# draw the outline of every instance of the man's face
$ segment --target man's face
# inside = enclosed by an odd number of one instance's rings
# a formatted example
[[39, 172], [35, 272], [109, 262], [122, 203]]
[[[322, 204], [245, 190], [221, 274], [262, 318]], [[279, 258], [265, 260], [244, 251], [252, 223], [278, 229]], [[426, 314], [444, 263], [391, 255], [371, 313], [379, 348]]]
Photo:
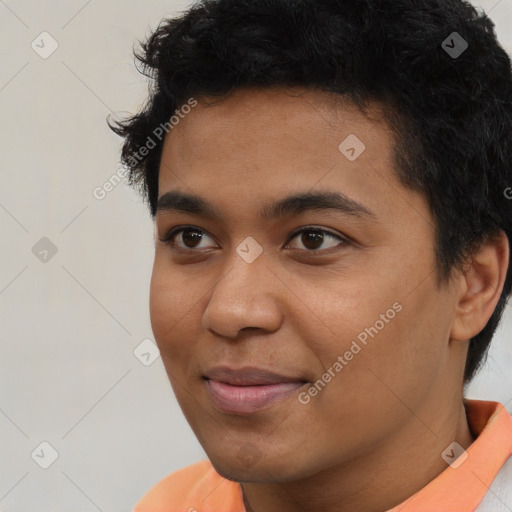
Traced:
[[[240, 90], [214, 107], [199, 103], [171, 130], [164, 144], [159, 179], [159, 198], [172, 191], [198, 196], [218, 210], [221, 218], [171, 209], [170, 200], [162, 201], [156, 220], [157, 237], [164, 239], [173, 227], [192, 226], [173, 237], [174, 246], [157, 240], [150, 301], [152, 327], [168, 375], [183, 413], [217, 471], [233, 480], [258, 481], [300, 479], [377, 449], [414, 419], [414, 414], [439, 390], [451, 386], [445, 375], [449, 333], [455, 309], [452, 289], [437, 289], [434, 270], [434, 224], [425, 198], [399, 184], [393, 169], [393, 134], [382, 121], [366, 119], [355, 107], [306, 90], [300, 95], [274, 90]], [[316, 209], [297, 201], [274, 217], [269, 206], [291, 195], [323, 193], [336, 193], [351, 200], [340, 210], [329, 208]], [[255, 367], [285, 377], [248, 382], [251, 372], [240, 372], [248, 378], [235, 387], [211, 372], [220, 365], [237, 371]]]

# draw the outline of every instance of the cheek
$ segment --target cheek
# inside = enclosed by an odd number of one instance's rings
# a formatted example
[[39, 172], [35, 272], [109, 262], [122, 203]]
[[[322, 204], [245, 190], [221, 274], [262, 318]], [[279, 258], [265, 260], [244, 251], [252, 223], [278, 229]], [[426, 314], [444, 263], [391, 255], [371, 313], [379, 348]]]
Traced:
[[323, 364], [328, 366], [334, 362], [338, 356], [342, 356], [352, 349], [353, 354], [348, 354], [349, 359], [362, 359], [361, 355], [373, 344], [382, 343], [395, 324], [404, 314], [403, 306], [396, 299], [399, 294], [394, 293], [392, 288], [380, 287], [376, 290], [377, 286], [375, 282], [371, 283], [354, 273], [354, 275], [328, 281], [323, 280], [322, 290], [312, 294], [307, 284], [302, 291], [298, 290], [297, 295], [309, 303], [303, 309], [305, 314], [294, 318], [302, 323], [300, 330], [311, 349], [319, 356]]
[[161, 270], [155, 261], [150, 287], [150, 299], [149, 301], [151, 326], [157, 342], [160, 345], [167, 336], [173, 325], [177, 322], [175, 305], [176, 299], [171, 282]]
[[[392, 432], [398, 423], [408, 418], [409, 410], [404, 404], [415, 409], [428, 392], [433, 375], [437, 370], [439, 354], [428, 349], [425, 354], [425, 342], [416, 323], [418, 319], [405, 305], [388, 323], [379, 323], [381, 313], [386, 314], [389, 308], [378, 306], [352, 323], [352, 331], [338, 341], [337, 346], [331, 345], [329, 357], [324, 357], [323, 365], [327, 373], [330, 367], [335, 375], [325, 387], [312, 401], [318, 414], [324, 418], [328, 435], [340, 436], [340, 425], [359, 425], [357, 432], [351, 431], [343, 432], [348, 436], [353, 436], [352, 442], [362, 443], [376, 435], [375, 426], [379, 425], [379, 435]], [[342, 362], [334, 366], [338, 356], [342, 356]]]
[[[421, 402], [428, 394], [440, 371], [445, 352], [446, 344], [445, 336], [446, 322], [437, 315], [438, 308], [434, 300], [434, 292], [430, 290], [424, 294], [418, 293], [399, 302], [403, 309], [376, 334], [372, 328], [373, 336], [369, 335], [366, 344], [358, 356], [360, 364], [356, 363], [353, 367], [358, 390], [353, 398], [371, 401], [374, 407], [379, 407], [378, 402], [395, 404], [398, 409], [402, 408], [401, 401], [412, 406]], [[376, 323], [372, 325], [377, 328], [381, 325]]]
[[380, 388], [386, 396], [386, 386], [406, 395], [422, 392], [421, 388], [434, 378], [443, 356], [443, 345], [449, 322], [449, 315], [440, 316], [443, 307], [436, 299], [436, 292], [428, 282], [411, 294], [408, 285], [395, 276], [387, 276], [383, 283], [364, 284], [346, 279], [343, 284], [343, 293], [340, 293], [340, 281], [333, 286], [325, 286], [322, 294], [314, 294], [319, 300], [309, 302], [309, 309], [315, 312], [315, 316], [309, 315], [300, 328], [311, 350], [320, 361], [324, 371], [336, 374], [329, 386], [332, 392], [337, 391], [336, 397], [344, 397], [342, 401], [354, 402], [362, 399], [371, 403], [378, 399]]
[[184, 326], [181, 322], [189, 311], [192, 315], [194, 306], [200, 300], [201, 294], [196, 279], [182, 271], [176, 271], [163, 252], [157, 250], [150, 285], [150, 314], [152, 325], [161, 337], [165, 337], [169, 330], [174, 327], [179, 328]]
[[[187, 329], [191, 329], [197, 322], [191, 322], [201, 297], [201, 290], [197, 290], [193, 279], [188, 279], [182, 274], [170, 271], [170, 266], [160, 263], [157, 257], [154, 264], [150, 287], [150, 319], [155, 340], [160, 350], [164, 362], [178, 356], [181, 352], [185, 353], [183, 345], [188, 347], [186, 354], [190, 352], [190, 341], [185, 344], [183, 340], [193, 340], [193, 333], [187, 333]], [[170, 358], [171, 353], [173, 358]]]

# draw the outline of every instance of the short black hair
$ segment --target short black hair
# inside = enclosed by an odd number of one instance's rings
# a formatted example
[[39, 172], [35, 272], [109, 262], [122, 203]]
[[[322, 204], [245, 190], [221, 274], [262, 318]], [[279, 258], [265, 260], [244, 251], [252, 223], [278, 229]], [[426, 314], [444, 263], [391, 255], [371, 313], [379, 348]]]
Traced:
[[[454, 268], [464, 271], [465, 265], [486, 240], [505, 231], [510, 245], [512, 210], [512, 79], [511, 60], [497, 40], [494, 24], [484, 12], [461, 0], [201, 0], [174, 18], [164, 19], [134, 54], [142, 66], [141, 73], [150, 78], [149, 97], [140, 112], [122, 121], [108, 122], [111, 130], [125, 138], [120, 159], [127, 168], [129, 184], [141, 191], [154, 219], [158, 195], [158, 178], [163, 138], [152, 137], [157, 126], [164, 127], [176, 110], [192, 98], [226, 98], [237, 88], [304, 87], [345, 96], [364, 113], [369, 102], [377, 101], [384, 108], [386, 119], [396, 137], [394, 150], [395, 172], [404, 186], [422, 193], [428, 201], [435, 224], [435, 252], [438, 283], [447, 283]], [[512, 285], [510, 261], [505, 284], [495, 311], [482, 331], [471, 339], [464, 374], [464, 384], [469, 383], [485, 360], [490, 342], [502, 316]], [[142, 156], [139, 151], [151, 138], [153, 147]]]

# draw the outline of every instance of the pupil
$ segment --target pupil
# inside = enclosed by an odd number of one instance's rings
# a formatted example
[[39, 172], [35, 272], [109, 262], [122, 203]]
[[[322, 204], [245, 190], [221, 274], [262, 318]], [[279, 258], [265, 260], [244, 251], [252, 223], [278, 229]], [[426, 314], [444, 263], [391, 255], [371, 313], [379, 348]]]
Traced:
[[[186, 239], [190, 239], [192, 242], [200, 242], [201, 240], [201, 235], [199, 231], [195, 230], [187, 229], [189, 230], [185, 230], [182, 234], [182, 237], [185, 244], [186, 245], [188, 246]], [[188, 236], [186, 235], [187, 233], [192, 235], [193, 236]]]
[[[303, 233], [302, 238], [303, 236], [303, 242], [306, 247], [310, 249], [315, 249], [322, 245], [321, 244], [323, 240], [323, 234], [319, 233], [311, 232], [305, 232], [307, 233]], [[310, 241], [311, 242], [313, 242], [311, 247]], [[315, 243], [315, 242], [319, 242], [320, 243]]]

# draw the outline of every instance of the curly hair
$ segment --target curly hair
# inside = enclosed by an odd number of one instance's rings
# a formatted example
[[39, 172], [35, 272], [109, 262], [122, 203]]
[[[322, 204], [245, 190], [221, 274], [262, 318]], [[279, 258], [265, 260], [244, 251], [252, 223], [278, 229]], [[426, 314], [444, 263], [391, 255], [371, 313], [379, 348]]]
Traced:
[[[455, 268], [462, 271], [466, 263], [485, 241], [503, 231], [511, 241], [512, 195], [507, 194], [512, 184], [512, 62], [497, 40], [493, 22], [469, 3], [461, 0], [201, 0], [173, 19], [164, 19], [133, 55], [143, 65], [139, 71], [149, 78], [149, 97], [140, 112], [122, 121], [108, 122], [110, 128], [125, 139], [120, 157], [128, 172], [128, 182], [142, 194], [154, 219], [158, 194], [158, 175], [164, 137], [151, 138], [158, 126], [168, 129], [171, 116], [192, 98], [226, 98], [237, 88], [249, 87], [300, 86], [345, 96], [365, 114], [369, 102], [377, 101], [383, 106], [386, 118], [396, 137], [394, 152], [395, 171], [402, 185], [425, 195], [435, 222], [435, 257], [438, 283], [446, 283]], [[484, 328], [470, 340], [463, 383], [469, 383], [485, 361], [489, 345], [503, 313], [512, 285], [510, 261], [504, 288], [493, 314]], [[150, 139], [153, 145], [151, 151], [139, 151]], [[455, 40], [461, 50], [454, 55]]]

